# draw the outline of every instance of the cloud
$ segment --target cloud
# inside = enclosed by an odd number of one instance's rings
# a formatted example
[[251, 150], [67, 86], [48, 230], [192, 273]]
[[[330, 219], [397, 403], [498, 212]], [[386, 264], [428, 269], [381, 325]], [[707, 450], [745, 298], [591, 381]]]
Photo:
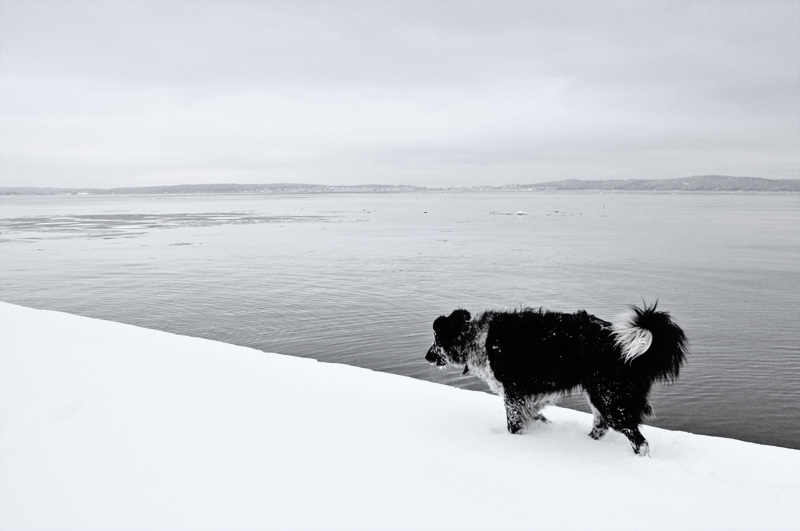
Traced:
[[800, 167], [800, 4], [793, 2], [467, 2], [287, 2], [60, 2], [0, 2], [0, 173], [3, 185], [110, 186], [246, 180], [252, 182], [295, 181], [329, 183], [388, 182], [431, 185], [529, 182], [559, 178], [668, 177], [709, 173], [795, 178]]

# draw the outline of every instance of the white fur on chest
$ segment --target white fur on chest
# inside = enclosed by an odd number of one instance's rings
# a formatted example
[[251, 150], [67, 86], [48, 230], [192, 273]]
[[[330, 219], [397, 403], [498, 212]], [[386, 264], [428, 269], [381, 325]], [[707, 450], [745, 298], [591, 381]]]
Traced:
[[486, 340], [487, 332], [484, 328], [477, 335], [474, 342], [473, 347], [468, 354], [467, 359], [467, 364], [470, 373], [478, 377], [488, 385], [492, 392], [502, 397], [504, 396], [504, 392], [503, 385], [496, 379], [490, 366], [486, 350]]

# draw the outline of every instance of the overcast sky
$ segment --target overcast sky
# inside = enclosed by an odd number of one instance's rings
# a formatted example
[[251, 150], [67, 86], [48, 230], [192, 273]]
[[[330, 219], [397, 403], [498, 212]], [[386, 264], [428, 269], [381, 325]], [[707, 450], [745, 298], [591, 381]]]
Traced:
[[1, 1], [0, 6], [0, 186], [108, 187], [188, 183], [237, 183], [410, 184], [428, 186], [529, 183], [570, 178], [666, 178], [708, 174], [788, 178], [800, 177], [800, 1], [483, 1], [145, 1]]

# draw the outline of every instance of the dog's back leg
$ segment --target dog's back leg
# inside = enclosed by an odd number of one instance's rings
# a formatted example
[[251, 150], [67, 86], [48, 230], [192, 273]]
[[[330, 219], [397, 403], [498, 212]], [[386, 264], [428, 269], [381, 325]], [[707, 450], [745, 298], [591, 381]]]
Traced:
[[635, 453], [642, 456], [649, 456], [649, 444], [640, 431], [638, 421], [628, 412], [618, 410], [614, 413], [604, 418], [601, 416], [602, 427], [599, 432], [597, 423], [590, 434], [593, 438], [598, 439], [603, 436], [609, 427], [623, 434], [628, 438]]
[[649, 445], [639, 429], [642, 418], [648, 409], [647, 392], [630, 385], [619, 385], [615, 382], [596, 382], [585, 386], [595, 418], [595, 424], [590, 436], [596, 439], [602, 437], [609, 428], [624, 434], [629, 440], [635, 453], [644, 456], [649, 455]]
[[642, 416], [641, 412], [631, 408], [626, 410], [622, 405], [618, 405], [610, 415], [606, 415], [608, 425], [613, 429], [625, 435], [629, 440], [634, 452], [638, 455], [645, 456], [649, 456], [649, 445], [639, 429], [639, 424]]
[[636, 454], [642, 456], [649, 456], [649, 445], [647, 441], [641, 433], [637, 425], [636, 427], [630, 427], [622, 428], [618, 430], [628, 438]]

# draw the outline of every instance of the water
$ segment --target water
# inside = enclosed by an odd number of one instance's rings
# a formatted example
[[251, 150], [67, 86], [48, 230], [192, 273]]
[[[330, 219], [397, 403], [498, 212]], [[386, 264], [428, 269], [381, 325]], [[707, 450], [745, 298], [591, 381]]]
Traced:
[[[658, 416], [648, 424], [800, 449], [800, 196], [756, 194], [440, 193], [392, 194], [2, 197], [0, 206], [0, 300], [90, 316], [288, 354], [350, 364], [471, 389], [486, 389], [479, 380], [433, 369], [422, 359], [432, 339], [432, 320], [460, 306], [471, 311], [529, 306], [568, 311], [583, 309], [610, 320], [629, 304], [656, 300], [686, 330], [691, 342], [689, 361], [676, 385], [656, 388], [651, 400]], [[564, 404], [586, 411], [582, 398], [571, 398]]]

